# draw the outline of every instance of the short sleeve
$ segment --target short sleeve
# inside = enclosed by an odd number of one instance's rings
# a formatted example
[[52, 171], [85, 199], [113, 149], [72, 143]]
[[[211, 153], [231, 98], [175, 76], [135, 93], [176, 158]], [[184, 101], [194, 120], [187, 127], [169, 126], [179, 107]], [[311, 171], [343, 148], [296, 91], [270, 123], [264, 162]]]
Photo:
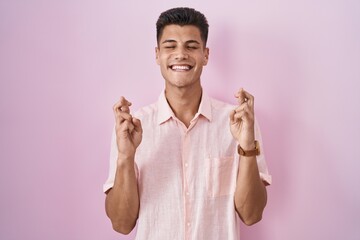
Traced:
[[[115, 179], [117, 164], [118, 151], [117, 148], [116, 137], [115, 128], [114, 128], [112, 133], [111, 142], [110, 155], [109, 168], [109, 172], [108, 177], [106, 181], [103, 185], [103, 192], [105, 193], [110, 189], [113, 187]], [[134, 167], [135, 169], [135, 174], [138, 179], [138, 174], [139, 172], [136, 164], [136, 162]]]
[[255, 121], [255, 139], [259, 142], [260, 148], [260, 154], [261, 155], [257, 156], [257, 161], [260, 177], [261, 179], [269, 185], [272, 183], [272, 178], [268, 171], [267, 164], [266, 165], [264, 150], [263, 143], [261, 135], [261, 133], [259, 125], [257, 121]]
[[116, 137], [115, 128], [114, 128], [112, 133], [111, 142], [110, 155], [109, 172], [108, 177], [106, 181], [103, 186], [103, 192], [106, 192], [113, 187], [115, 178], [117, 161], [117, 150]]

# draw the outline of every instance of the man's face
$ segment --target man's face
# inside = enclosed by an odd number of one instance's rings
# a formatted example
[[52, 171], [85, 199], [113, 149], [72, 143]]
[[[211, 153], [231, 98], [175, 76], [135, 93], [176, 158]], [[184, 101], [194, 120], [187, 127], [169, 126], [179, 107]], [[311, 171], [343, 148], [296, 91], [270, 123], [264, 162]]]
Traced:
[[203, 66], [205, 66], [208, 61], [209, 49], [205, 47], [200, 35], [200, 31], [197, 27], [190, 25], [181, 26], [177, 25], [167, 25], [163, 30], [162, 35], [156, 48], [156, 62], [160, 67], [163, 78], [164, 77], [167, 86], [182, 87], [188, 87], [194, 84], [199, 84]]

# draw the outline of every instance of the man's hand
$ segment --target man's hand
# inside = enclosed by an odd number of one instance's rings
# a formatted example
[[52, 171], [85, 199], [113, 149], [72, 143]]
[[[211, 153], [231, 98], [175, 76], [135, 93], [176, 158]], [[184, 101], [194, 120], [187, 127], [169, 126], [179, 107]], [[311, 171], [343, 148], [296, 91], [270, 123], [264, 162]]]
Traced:
[[142, 129], [140, 120], [134, 117], [130, 114], [130, 110], [131, 102], [127, 101], [124, 97], [121, 97], [119, 101], [113, 106], [113, 109], [115, 117], [115, 128], [117, 141], [118, 153], [118, 161], [129, 159], [133, 159], [135, 155], [136, 148], [138, 147], [141, 142], [142, 138]]
[[243, 89], [242, 88], [234, 95], [238, 100], [239, 106], [234, 109], [230, 114], [230, 129], [233, 136], [244, 150], [250, 150], [255, 148], [254, 117], [254, 97]]
[[115, 175], [113, 187], [107, 193], [105, 207], [106, 205], [106, 212], [112, 223], [114, 230], [127, 235], [135, 227], [139, 212], [139, 197], [136, 173], [134, 160], [136, 149], [142, 141], [142, 129], [140, 120], [131, 116], [130, 109], [131, 103], [122, 96], [120, 99], [113, 107], [115, 118], [115, 127], [118, 152], [117, 167]]

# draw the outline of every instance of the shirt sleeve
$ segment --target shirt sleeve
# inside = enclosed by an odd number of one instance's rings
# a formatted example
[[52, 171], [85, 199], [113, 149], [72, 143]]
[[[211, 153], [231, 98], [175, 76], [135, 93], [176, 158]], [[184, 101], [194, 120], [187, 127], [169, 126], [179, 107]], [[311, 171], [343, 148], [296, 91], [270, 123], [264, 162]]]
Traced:
[[[108, 177], [106, 181], [103, 185], [103, 192], [105, 193], [110, 189], [113, 187], [115, 179], [117, 165], [117, 161], [118, 153], [116, 139], [115, 126], [112, 133], [111, 141], [110, 158], [109, 168], [109, 172]], [[136, 162], [134, 167], [135, 169], [135, 174], [138, 179], [138, 169], [136, 164]]]
[[261, 179], [269, 185], [272, 183], [272, 176], [269, 174], [267, 166], [265, 159], [264, 149], [261, 134], [260, 128], [258, 123], [255, 119], [255, 140], [256, 138], [259, 143], [260, 147], [260, 154], [261, 155], [257, 156], [257, 161], [260, 177]]
[[103, 192], [106, 192], [113, 187], [114, 183], [115, 176], [116, 170], [117, 153], [116, 136], [115, 132], [115, 128], [114, 128], [112, 133], [111, 142], [110, 155], [109, 172], [108, 177], [106, 181], [103, 186]]

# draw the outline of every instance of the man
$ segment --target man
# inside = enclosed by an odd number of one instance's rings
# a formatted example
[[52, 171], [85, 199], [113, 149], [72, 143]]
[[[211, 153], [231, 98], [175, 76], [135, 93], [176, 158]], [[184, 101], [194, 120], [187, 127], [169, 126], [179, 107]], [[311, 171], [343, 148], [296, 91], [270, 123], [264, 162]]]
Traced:
[[267, 199], [265, 186], [271, 182], [261, 150], [261, 136], [254, 119], [254, 97], [241, 88], [235, 95], [239, 105], [234, 106], [210, 98], [202, 90], [200, 78], [203, 68], [208, 62], [209, 50], [206, 46], [208, 31], [208, 24], [204, 15], [194, 9], [186, 8], [174, 8], [162, 13], [157, 22], [157, 37], [156, 60], [165, 81], [165, 90], [161, 93], [158, 102], [140, 109], [133, 117], [130, 112], [131, 103], [123, 97], [113, 107], [115, 118], [115, 130], [113, 135], [109, 177], [103, 188], [106, 193], [106, 212], [115, 230], [126, 235], [138, 224], [136, 239], [143, 240], [172, 240], [183, 239], [226, 240], [239, 239], [239, 230], [238, 217], [248, 226], [260, 221]]

